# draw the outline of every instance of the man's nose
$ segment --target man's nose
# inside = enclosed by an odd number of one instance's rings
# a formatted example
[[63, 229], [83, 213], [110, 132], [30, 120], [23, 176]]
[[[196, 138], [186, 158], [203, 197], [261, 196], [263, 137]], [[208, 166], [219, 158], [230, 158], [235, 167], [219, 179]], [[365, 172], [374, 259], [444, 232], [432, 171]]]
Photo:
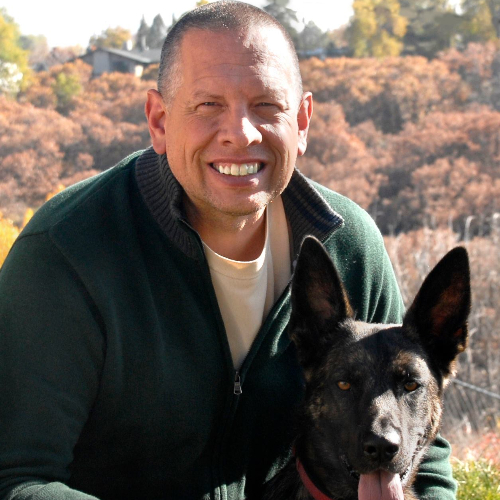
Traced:
[[262, 135], [256, 125], [247, 111], [243, 111], [234, 111], [226, 115], [224, 121], [219, 130], [219, 139], [223, 145], [232, 145], [238, 147], [247, 147], [254, 144], [259, 144], [262, 140]]

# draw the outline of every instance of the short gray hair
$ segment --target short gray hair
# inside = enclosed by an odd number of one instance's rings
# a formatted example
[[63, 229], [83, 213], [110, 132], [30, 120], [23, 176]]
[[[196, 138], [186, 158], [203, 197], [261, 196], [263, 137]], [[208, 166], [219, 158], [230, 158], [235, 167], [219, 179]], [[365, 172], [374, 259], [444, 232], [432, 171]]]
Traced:
[[223, 0], [204, 5], [184, 14], [170, 30], [163, 44], [161, 54], [158, 79], [158, 90], [166, 103], [170, 103], [181, 83], [180, 58], [180, 48], [183, 37], [188, 30], [196, 29], [214, 32], [233, 31], [246, 32], [256, 27], [273, 27], [280, 31], [288, 45], [293, 64], [293, 79], [296, 85], [296, 91], [300, 100], [303, 90], [298, 58], [292, 39], [283, 26], [272, 16], [261, 9], [243, 2], [231, 0]]

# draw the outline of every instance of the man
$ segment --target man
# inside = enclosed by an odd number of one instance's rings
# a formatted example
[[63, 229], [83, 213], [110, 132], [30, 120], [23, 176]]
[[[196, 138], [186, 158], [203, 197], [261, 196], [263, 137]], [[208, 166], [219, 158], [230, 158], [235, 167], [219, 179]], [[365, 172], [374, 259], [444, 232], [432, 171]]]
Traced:
[[[190, 12], [171, 31], [163, 49], [158, 91], [148, 91], [146, 110], [153, 148], [130, 156], [115, 167], [64, 192], [41, 208], [14, 246], [0, 274], [0, 499], [240, 499], [258, 495], [260, 487], [288, 461], [293, 432], [291, 415], [301, 396], [302, 379], [286, 330], [290, 310], [288, 281], [302, 238], [310, 233], [322, 240], [337, 264], [360, 319], [371, 321], [399, 321], [403, 309], [381, 237], [368, 216], [352, 202], [305, 179], [294, 167], [296, 156], [305, 152], [313, 96], [302, 91], [296, 55], [283, 27], [259, 9], [240, 3], [213, 3]], [[440, 441], [433, 447], [417, 484], [423, 498], [453, 499], [454, 495], [446, 443]]]

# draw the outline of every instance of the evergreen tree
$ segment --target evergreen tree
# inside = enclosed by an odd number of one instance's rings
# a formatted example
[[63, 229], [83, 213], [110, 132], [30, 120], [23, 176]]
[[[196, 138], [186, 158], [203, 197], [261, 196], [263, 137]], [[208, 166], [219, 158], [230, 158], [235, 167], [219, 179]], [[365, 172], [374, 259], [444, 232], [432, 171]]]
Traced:
[[447, 0], [399, 0], [401, 8], [400, 13], [407, 19], [408, 24], [404, 40], [404, 52], [408, 54], [425, 56], [429, 58], [435, 56], [437, 52], [443, 50], [452, 46], [456, 37], [460, 31], [461, 27], [462, 21], [459, 15], [455, 13], [454, 9], [450, 8]]
[[325, 47], [328, 41], [327, 38], [327, 34], [320, 29], [313, 21], [309, 21], [301, 32], [297, 35], [297, 49], [301, 51], [310, 51], [321, 48]]
[[168, 30], [160, 14], [155, 16], [155, 17], [146, 37], [146, 41], [148, 48], [153, 49], [157, 49], [162, 47], [165, 38], [168, 32]]
[[299, 22], [296, 13], [296, 12], [288, 7], [289, 0], [271, 0], [268, 4], [263, 7], [266, 12], [276, 18], [284, 27], [294, 42], [296, 48], [298, 44], [298, 34], [297, 29], [292, 25]]
[[403, 38], [406, 32], [407, 20], [400, 13], [400, 4], [398, 0], [354, 0], [353, 5], [354, 14], [348, 32], [349, 45], [355, 57], [367, 57], [371, 56], [379, 58], [389, 56], [398, 56], [403, 48]]
[[143, 16], [137, 33], [134, 48], [138, 50], [142, 51], [147, 49], [147, 39], [150, 28], [146, 22], [144, 16]]

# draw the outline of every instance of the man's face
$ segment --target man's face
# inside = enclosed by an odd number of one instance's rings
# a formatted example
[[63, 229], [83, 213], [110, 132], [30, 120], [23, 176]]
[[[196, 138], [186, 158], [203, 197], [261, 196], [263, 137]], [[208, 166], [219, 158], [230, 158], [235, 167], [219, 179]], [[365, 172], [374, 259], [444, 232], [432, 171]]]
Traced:
[[[292, 59], [284, 39], [277, 29], [261, 28], [251, 33], [188, 31], [182, 40], [180, 58], [181, 83], [167, 106], [157, 92], [149, 91], [146, 109], [155, 151], [160, 154], [166, 153], [172, 171], [187, 194], [187, 213], [197, 217], [242, 216], [263, 212], [266, 205], [283, 191], [291, 177], [297, 156], [305, 153], [307, 133], [312, 107], [312, 95], [298, 96], [297, 86], [293, 78]], [[152, 118], [155, 108], [159, 112]], [[154, 129], [154, 120], [159, 126]]]

